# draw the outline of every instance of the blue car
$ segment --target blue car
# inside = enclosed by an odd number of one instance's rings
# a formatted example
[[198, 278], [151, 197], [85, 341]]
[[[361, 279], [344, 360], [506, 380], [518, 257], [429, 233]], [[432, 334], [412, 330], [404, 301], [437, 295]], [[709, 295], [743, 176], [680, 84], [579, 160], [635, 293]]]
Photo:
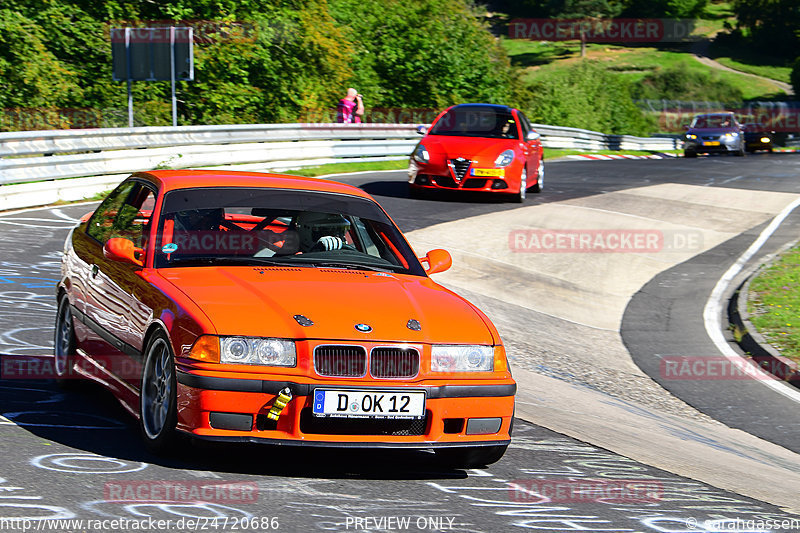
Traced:
[[684, 134], [684, 156], [690, 158], [702, 153], [707, 154], [715, 153], [732, 154], [738, 156], [744, 156], [746, 151], [744, 130], [736, 120], [733, 113], [713, 113], [696, 115]]

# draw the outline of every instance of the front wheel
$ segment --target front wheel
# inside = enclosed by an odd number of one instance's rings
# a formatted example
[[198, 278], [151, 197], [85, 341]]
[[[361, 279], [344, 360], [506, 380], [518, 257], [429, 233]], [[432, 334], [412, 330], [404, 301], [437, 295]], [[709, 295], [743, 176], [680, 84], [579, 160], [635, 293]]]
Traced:
[[697, 153], [695, 151], [691, 150], [684, 150], [684, 157], [687, 158], [695, 158], [697, 157]]
[[56, 381], [60, 386], [64, 386], [69, 383], [70, 375], [74, 362], [76, 343], [72, 316], [68, 297], [65, 295], [60, 299], [57, 312], [54, 341], [54, 368], [56, 377]]
[[508, 445], [504, 444], [505, 445], [473, 447], [441, 448], [435, 450], [436, 459], [444, 466], [452, 468], [476, 468], [485, 466], [497, 462], [506, 452]]
[[176, 437], [175, 429], [177, 422], [176, 394], [177, 390], [176, 375], [172, 350], [165, 333], [159, 332], [152, 336], [146, 346], [140, 396], [140, 427], [146, 446], [151, 452], [160, 453], [167, 451], [174, 444]]
[[525, 201], [527, 192], [527, 171], [525, 167], [523, 167], [520, 178], [519, 193], [514, 197], [514, 201], [518, 203], [522, 203]]

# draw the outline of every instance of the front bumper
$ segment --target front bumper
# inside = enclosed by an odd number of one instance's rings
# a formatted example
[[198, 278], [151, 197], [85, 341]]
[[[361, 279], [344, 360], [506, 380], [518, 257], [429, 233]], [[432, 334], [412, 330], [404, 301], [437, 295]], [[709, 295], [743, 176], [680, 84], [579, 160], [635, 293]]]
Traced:
[[[428, 448], [444, 446], [478, 446], [507, 444], [510, 440], [510, 430], [516, 386], [513, 380], [467, 380], [456, 385], [444, 382], [396, 383], [310, 382], [226, 378], [178, 371], [178, 393], [179, 429], [202, 439], [225, 441], [263, 442], [274, 444], [344, 447], [407, 448]], [[425, 416], [422, 420], [314, 417], [311, 411], [311, 400], [314, 389], [319, 387], [358, 390], [406, 389], [426, 392]], [[292, 398], [275, 423], [266, 417], [279, 391], [286, 387], [292, 391]]]
[[708, 141], [696, 140], [684, 140], [684, 150], [691, 151], [697, 153], [731, 153], [740, 151], [742, 147], [742, 142], [739, 138], [728, 140], [721, 138]]
[[491, 192], [514, 192], [514, 187], [518, 187], [518, 180], [511, 180], [510, 175], [519, 176], [521, 171], [521, 166], [513, 163], [507, 167], [499, 169], [491, 168], [492, 165], [481, 166], [478, 171], [497, 171], [503, 175], [485, 176], [479, 176], [473, 175], [473, 170], [477, 165], [473, 160], [464, 175], [460, 177], [448, 164], [418, 163], [412, 159], [409, 164], [408, 174], [410, 187], [419, 190], [457, 190]]

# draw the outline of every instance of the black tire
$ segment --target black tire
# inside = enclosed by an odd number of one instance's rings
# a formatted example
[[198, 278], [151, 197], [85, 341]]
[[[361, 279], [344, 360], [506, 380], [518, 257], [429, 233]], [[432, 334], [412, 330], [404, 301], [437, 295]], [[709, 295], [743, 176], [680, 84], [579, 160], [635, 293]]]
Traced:
[[544, 183], [544, 175], [545, 171], [543, 158], [541, 161], [540, 159], [538, 174], [537, 178], [537, 182], [530, 190], [534, 193], [540, 193], [543, 191]]
[[513, 196], [513, 201], [519, 203], [524, 203], [527, 195], [527, 168], [523, 167], [520, 178], [520, 183], [519, 192]]
[[177, 384], [174, 357], [170, 343], [166, 335], [160, 331], [152, 335], [146, 344], [140, 394], [140, 409], [139, 426], [147, 449], [153, 453], [162, 454], [170, 450], [177, 440], [176, 428], [177, 420]]
[[439, 448], [435, 450], [437, 462], [443, 466], [450, 468], [457, 468], [462, 469], [483, 467], [494, 463], [501, 459], [508, 447], [506, 443], [506, 445], [472, 447]]
[[697, 153], [691, 150], [684, 150], [684, 157], [687, 158], [695, 158], [697, 157]]
[[75, 382], [76, 375], [73, 371], [73, 367], [75, 359], [76, 340], [74, 330], [73, 320], [68, 297], [63, 294], [59, 301], [55, 325], [54, 340], [54, 370], [56, 377], [56, 383], [61, 387], [67, 388]]

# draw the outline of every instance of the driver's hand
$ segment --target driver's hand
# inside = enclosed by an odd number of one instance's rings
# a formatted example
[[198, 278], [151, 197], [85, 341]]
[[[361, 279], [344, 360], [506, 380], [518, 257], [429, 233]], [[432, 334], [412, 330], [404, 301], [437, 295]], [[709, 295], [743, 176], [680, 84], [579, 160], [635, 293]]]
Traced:
[[344, 244], [344, 242], [341, 238], [332, 236], [322, 236], [317, 242], [315, 246], [320, 246], [326, 251], [338, 250], [342, 248]]

